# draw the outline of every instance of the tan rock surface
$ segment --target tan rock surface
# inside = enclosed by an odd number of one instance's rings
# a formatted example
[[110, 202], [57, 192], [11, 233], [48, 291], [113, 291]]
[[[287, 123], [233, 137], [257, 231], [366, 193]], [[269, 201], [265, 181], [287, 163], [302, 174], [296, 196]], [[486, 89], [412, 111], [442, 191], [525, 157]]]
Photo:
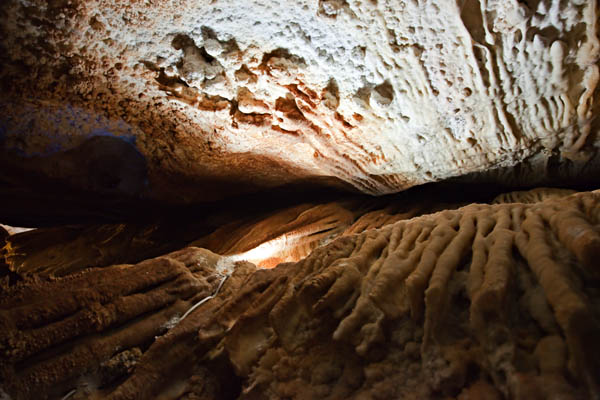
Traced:
[[[128, 264], [159, 256], [186, 246], [201, 247], [234, 260], [244, 260], [254, 263], [260, 268], [273, 267], [282, 262], [294, 262], [306, 257], [312, 250], [331, 241], [341, 234], [347, 235], [381, 227], [391, 223], [440, 210], [457, 208], [464, 204], [464, 196], [447, 193], [434, 194], [431, 188], [420, 188], [392, 196], [376, 198], [365, 196], [348, 196], [341, 200], [329, 200], [325, 199], [288, 206], [275, 204], [272, 209], [254, 211], [244, 207], [241, 213], [234, 212], [226, 205], [209, 213], [199, 212], [168, 217], [149, 217], [149, 222], [65, 226], [37, 229], [8, 237], [6, 245], [0, 246], [0, 259], [6, 263], [12, 272], [25, 276], [56, 277], [68, 275], [89, 268], [104, 267], [114, 264]], [[492, 199], [488, 193], [482, 199]]]
[[[73, 398], [133, 399], [262, 398], [459, 399], [486, 398], [495, 399], [598, 398], [600, 394], [600, 350], [596, 339], [600, 333], [600, 295], [595, 284], [600, 279], [595, 263], [600, 253], [600, 193], [595, 191], [534, 203], [476, 204], [401, 221], [381, 228], [339, 238], [296, 263], [284, 263], [273, 269], [258, 270], [250, 263], [238, 263], [216, 296], [204, 302], [168, 331], [143, 345], [130, 337], [139, 322], [152, 333], [168, 319], [179, 315], [197, 299], [214, 294], [222, 258], [204, 250], [191, 248], [133, 266], [118, 266], [93, 270], [54, 281], [21, 283], [0, 298], [2, 376], [6, 391], [17, 399], [28, 398], [36, 390], [37, 398], [62, 396], [74, 389]], [[65, 325], [81, 321], [70, 335], [84, 335], [74, 348], [94, 355], [74, 358], [73, 347], [56, 346], [64, 337]], [[104, 318], [105, 325], [79, 318], [95, 309], [98, 300], [106, 310], [116, 310], [117, 319]], [[100, 283], [114, 274], [130, 274], [131, 280], [113, 279], [110, 285]], [[66, 293], [81, 288], [78, 301]], [[157, 274], [142, 274], [143, 267], [157, 269]], [[111, 378], [98, 385], [103, 370]], [[144, 309], [143, 319], [131, 319]], [[33, 293], [45, 302], [31, 301]], [[120, 371], [118, 379], [107, 371]], [[58, 313], [73, 315], [59, 320]], [[124, 292], [138, 294], [115, 298]], [[147, 308], [151, 298], [157, 307]]]
[[[18, 166], [61, 178], [79, 187], [101, 191], [112, 190], [175, 202], [211, 200], [241, 192], [323, 178], [319, 183], [377, 194], [396, 192], [417, 184], [524, 162], [535, 171], [522, 183], [534, 183], [550, 171], [548, 165], [564, 166], [563, 177], [591, 162], [597, 175], [599, 71], [598, 6], [596, 1], [416, 1], [361, 1], [331, 0], [284, 2], [266, 1], [185, 0], [125, 2], [102, 1], [31, 1], [9, 0], [3, 3], [0, 27], [2, 52], [1, 83], [6, 95], [1, 105], [3, 147]], [[80, 176], [88, 167], [84, 157], [72, 157], [73, 166], [36, 159], [29, 164], [28, 157], [45, 157], [52, 153], [80, 149], [96, 136], [118, 138], [124, 153], [139, 152], [144, 160], [119, 175], [100, 176], [87, 183]], [[102, 166], [106, 157], [98, 155]]]
[[[205, 263], [211, 252], [194, 248], [145, 261], [136, 265], [117, 265], [102, 269], [96, 269], [57, 280], [44, 281], [40, 280], [18, 285], [0, 294], [0, 356], [2, 360], [0, 371], [4, 389], [16, 399], [61, 398], [74, 385], [95, 387], [108, 384], [130, 373], [147, 345], [166, 332], [191, 305], [214, 292], [221, 276], [214, 269], [214, 263]], [[85, 374], [91, 375], [81, 380]]]
[[575, 193], [575, 190], [552, 188], [537, 188], [527, 191], [515, 191], [498, 195], [492, 202], [493, 204], [510, 203], [535, 203], [549, 199], [556, 198], [566, 197]]

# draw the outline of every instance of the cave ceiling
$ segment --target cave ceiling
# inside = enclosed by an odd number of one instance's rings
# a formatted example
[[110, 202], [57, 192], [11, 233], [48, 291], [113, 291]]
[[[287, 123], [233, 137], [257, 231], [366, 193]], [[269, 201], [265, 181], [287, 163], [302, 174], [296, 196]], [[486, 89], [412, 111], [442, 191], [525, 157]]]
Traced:
[[259, 399], [600, 399], [600, 190], [600, 85], [599, 6], [597, 0], [246, 0], [0, 0], [0, 399], [122, 400]]
[[524, 185], [592, 178], [598, 174], [599, 74], [598, 4], [594, 1], [416, 1], [358, 1], [332, 0], [283, 2], [269, 1], [93, 1], [59, 0], [43, 1], [7, 0], [0, 7], [0, 77], [3, 94], [0, 104], [0, 147], [3, 169], [20, 178], [2, 178], [3, 190], [14, 198], [33, 188], [47, 191], [46, 201], [57, 187], [65, 194], [72, 190], [97, 196], [135, 198], [178, 204], [213, 201], [236, 195], [282, 187], [326, 187], [378, 195], [395, 193], [417, 185], [465, 175], [477, 180]]

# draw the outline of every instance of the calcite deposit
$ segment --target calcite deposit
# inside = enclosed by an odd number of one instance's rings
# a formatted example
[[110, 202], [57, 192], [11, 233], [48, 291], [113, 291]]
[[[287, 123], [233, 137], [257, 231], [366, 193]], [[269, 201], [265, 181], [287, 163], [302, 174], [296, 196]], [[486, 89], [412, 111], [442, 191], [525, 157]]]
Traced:
[[600, 43], [599, 2], [592, 0], [0, 0], [0, 400], [212, 400], [216, 399], [499, 400], [600, 400], [600, 117]]
[[[386, 197], [348, 196], [336, 200], [305, 202], [290, 206], [280, 205], [260, 211], [245, 208], [239, 216], [228, 207], [218, 209], [211, 215], [179, 215], [150, 217], [144, 222], [75, 225], [40, 228], [19, 234], [10, 235], [0, 249], [0, 261], [3, 257], [11, 272], [23, 276], [58, 277], [75, 273], [90, 267], [104, 267], [114, 264], [135, 263], [188, 246], [201, 247], [234, 260], [248, 260], [263, 268], [273, 267], [282, 262], [299, 261], [316, 248], [328, 243], [339, 236], [360, 232], [435, 211], [457, 208], [466, 203], [465, 198], [472, 198], [458, 193], [437, 194], [430, 188], [418, 188], [408, 192]], [[569, 193], [573, 191], [547, 188], [531, 192], [524, 192], [524, 196], [535, 197], [536, 193]], [[493, 193], [481, 196], [481, 201], [493, 201]]]
[[525, 203], [475, 204], [400, 221], [361, 233], [343, 235], [298, 262], [279, 264], [275, 269], [259, 269], [245, 261], [239, 261], [227, 273], [221, 256], [195, 246], [137, 264], [95, 268], [56, 279], [26, 281], [13, 286], [0, 296], [0, 374], [4, 391], [16, 399], [42, 398], [103, 399], [279, 399], [283, 398], [432, 399], [588, 399], [600, 397], [600, 349], [597, 342], [600, 326], [597, 260], [600, 255], [600, 192], [595, 191]]
[[[598, 173], [599, 74], [598, 2], [579, 0], [494, 1], [490, 0], [398, 1], [308, 0], [289, 2], [266, 1], [188, 0], [153, 1], [5, 0], [0, 11], [0, 75], [2, 91], [0, 141], [3, 161], [18, 171], [39, 174], [85, 191], [143, 197], [178, 203], [212, 200], [242, 192], [308, 182], [379, 195], [446, 178], [497, 169], [489, 179], [534, 185], [549, 178], [569, 181]], [[507, 176], [501, 171], [522, 164], [521, 174]], [[17, 184], [30, 188], [34, 183], [22, 180]]]

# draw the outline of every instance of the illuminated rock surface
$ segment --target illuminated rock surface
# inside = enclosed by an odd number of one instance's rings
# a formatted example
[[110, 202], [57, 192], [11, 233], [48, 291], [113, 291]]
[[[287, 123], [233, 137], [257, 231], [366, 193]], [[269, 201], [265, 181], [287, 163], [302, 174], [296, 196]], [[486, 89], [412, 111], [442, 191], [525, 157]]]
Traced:
[[40, 229], [17, 233], [0, 225], [0, 399], [314, 399], [600, 399], [600, 273], [600, 192], [594, 191], [600, 183], [600, 53], [598, 1], [577, 0], [301, 0], [297, 1], [169, 0], [1, 0], [0, 17], [0, 224]]
[[316, 0], [295, 2], [182, 0], [133, 2], [91, 1], [7, 1], [1, 9], [1, 84], [5, 95], [0, 105], [3, 160], [13, 168], [57, 180], [69, 186], [106, 195], [138, 196], [176, 203], [216, 200], [233, 194], [290, 184], [306, 184], [354, 189], [371, 194], [392, 193], [426, 182], [523, 163], [520, 174], [513, 176], [492, 172], [490, 180], [534, 184], [550, 179], [585, 179], [600, 172], [597, 154], [600, 104], [598, 92], [600, 45], [598, 37], [598, 6], [596, 1], [450, 1], [374, 1]]
[[[89, 267], [103, 267], [113, 264], [134, 263], [188, 246], [205, 248], [215, 253], [254, 262], [260, 267], [273, 267], [279, 263], [289, 261], [297, 261], [305, 257], [314, 249], [329, 242], [340, 235], [358, 233], [397, 221], [440, 210], [455, 208], [465, 204], [464, 196], [453, 194], [437, 194], [429, 187], [386, 197], [347, 196], [340, 200], [304, 203], [287, 207], [282, 205], [261, 211], [244, 210], [240, 216], [227, 207], [211, 215], [190, 215], [148, 218], [148, 222], [110, 224], [78, 225], [44, 228], [8, 237], [6, 246], [0, 252], [12, 272], [25, 276], [59, 277], [77, 272]], [[482, 201], [492, 201], [493, 195], [482, 196]]]
[[[219, 291], [228, 258], [193, 247], [138, 264], [96, 268], [57, 279], [25, 281], [7, 290], [0, 298], [0, 368], [4, 389], [15, 398], [57, 398], [73, 391], [71, 399], [91, 399], [338, 398], [453, 398], [466, 399], [597, 398], [600, 394], [600, 348], [596, 340], [600, 332], [597, 259], [600, 255], [600, 194], [597, 190], [533, 203], [476, 204], [401, 221], [354, 235], [342, 236], [296, 263], [282, 263], [275, 268], [259, 270], [252, 264], [239, 261]], [[186, 315], [192, 304], [218, 293]]]

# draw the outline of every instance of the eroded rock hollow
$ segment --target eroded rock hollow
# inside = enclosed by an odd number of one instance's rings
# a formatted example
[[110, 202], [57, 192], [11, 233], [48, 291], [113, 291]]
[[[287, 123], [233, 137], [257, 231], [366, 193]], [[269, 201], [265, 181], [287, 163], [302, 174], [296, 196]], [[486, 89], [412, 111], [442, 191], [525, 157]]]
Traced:
[[182, 399], [600, 399], [600, 164], [599, 160], [600, 37], [597, 1], [384, 0], [210, 1], [5, 0], [0, 6], [0, 284], [0, 399]]

